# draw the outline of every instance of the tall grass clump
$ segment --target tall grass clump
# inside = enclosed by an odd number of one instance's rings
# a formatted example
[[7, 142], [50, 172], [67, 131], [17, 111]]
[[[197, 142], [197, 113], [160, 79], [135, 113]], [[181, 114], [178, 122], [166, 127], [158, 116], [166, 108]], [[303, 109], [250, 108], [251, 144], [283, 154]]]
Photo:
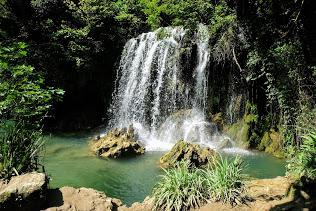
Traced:
[[192, 208], [196, 208], [208, 201], [220, 201], [233, 204], [239, 202], [243, 202], [243, 197], [244, 185], [243, 180], [244, 176], [242, 173], [242, 162], [240, 157], [236, 157], [232, 162], [230, 159], [220, 157], [211, 165], [204, 169], [199, 169], [194, 166], [189, 165], [189, 163], [182, 161], [177, 164], [175, 168], [164, 170], [165, 174], [161, 176], [162, 178], [154, 187], [152, 195], [154, 199], [154, 210], [164, 210], [173, 211], [188, 210]]
[[243, 202], [244, 183], [243, 180], [245, 176], [242, 173], [243, 169], [241, 157], [237, 156], [233, 161], [229, 161], [229, 159], [220, 156], [215, 162], [215, 164], [204, 170], [203, 170], [207, 188], [207, 192], [210, 194], [209, 198], [214, 201], [221, 201], [227, 203], [235, 204], [238, 202]]
[[206, 201], [208, 195], [206, 191], [204, 178], [202, 171], [193, 166], [190, 166], [189, 162], [182, 161], [177, 164], [175, 168], [164, 170], [165, 174], [161, 176], [161, 181], [156, 184], [153, 190], [153, 195], [155, 202], [154, 210], [168, 210], [173, 211], [188, 210], [199, 206]]
[[294, 176], [295, 177], [300, 178], [305, 177], [308, 181], [313, 182], [315, 182], [316, 178], [316, 132], [310, 132], [305, 135], [302, 136], [302, 142], [299, 148], [300, 149], [291, 148], [288, 150], [290, 155], [290, 159], [288, 161], [287, 169], [287, 173]]
[[42, 148], [43, 144], [41, 137], [41, 132], [28, 129], [26, 125], [22, 122], [18, 123], [10, 122], [11, 123], [6, 122], [6, 123], [1, 124], [0, 137], [0, 178], [9, 179], [13, 176], [28, 172], [34, 171], [38, 169], [39, 165], [39, 153]]

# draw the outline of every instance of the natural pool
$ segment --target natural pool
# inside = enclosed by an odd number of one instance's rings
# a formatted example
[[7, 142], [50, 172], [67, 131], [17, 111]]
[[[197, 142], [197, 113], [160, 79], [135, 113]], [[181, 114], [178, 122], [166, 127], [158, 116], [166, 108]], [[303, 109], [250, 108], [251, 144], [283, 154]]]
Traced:
[[[50, 187], [53, 188], [65, 186], [80, 187], [88, 187], [105, 192], [107, 196], [118, 198], [129, 205], [137, 201], [143, 201], [144, 198], [151, 193], [152, 188], [159, 179], [158, 175], [164, 172], [158, 167], [157, 162], [163, 153], [161, 152], [146, 152], [145, 155], [126, 159], [101, 159], [94, 156], [89, 150], [88, 144], [89, 134], [64, 134], [60, 135], [46, 136], [46, 146], [43, 160], [46, 171], [51, 178]], [[285, 171], [285, 162], [263, 153], [254, 153], [242, 156], [247, 166], [246, 173], [253, 177], [262, 178], [272, 178], [276, 176], [284, 175]]]

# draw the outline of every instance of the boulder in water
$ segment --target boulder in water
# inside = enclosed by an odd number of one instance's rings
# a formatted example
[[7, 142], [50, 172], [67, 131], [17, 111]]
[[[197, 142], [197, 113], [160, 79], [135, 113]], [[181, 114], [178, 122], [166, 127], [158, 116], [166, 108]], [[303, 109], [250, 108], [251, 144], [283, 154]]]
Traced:
[[171, 150], [160, 158], [160, 165], [165, 168], [173, 167], [175, 166], [177, 162], [184, 160], [189, 162], [197, 167], [200, 167], [209, 163], [212, 163], [216, 156], [216, 152], [208, 147], [204, 147], [204, 148], [197, 144], [194, 144], [186, 142], [182, 140], [179, 140], [174, 146]]
[[102, 137], [98, 140], [93, 141], [91, 147], [92, 151], [99, 156], [104, 157], [112, 158], [116, 158], [124, 156], [137, 155], [144, 154], [145, 150], [145, 149], [136, 139], [136, 137], [134, 131], [132, 127], [128, 127], [130, 128], [124, 128], [120, 129], [116, 128], [110, 131], [103, 137]]

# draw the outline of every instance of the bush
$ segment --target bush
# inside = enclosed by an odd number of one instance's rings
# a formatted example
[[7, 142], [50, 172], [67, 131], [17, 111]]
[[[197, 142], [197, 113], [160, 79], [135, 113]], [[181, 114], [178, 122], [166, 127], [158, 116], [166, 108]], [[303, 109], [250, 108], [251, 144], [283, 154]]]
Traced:
[[311, 181], [315, 181], [316, 179], [316, 132], [310, 132], [302, 137], [302, 143], [298, 151], [297, 149], [296, 149], [292, 147], [288, 150], [290, 155], [290, 159], [288, 161], [287, 170], [287, 174], [293, 175], [293, 176], [297, 178], [306, 177], [307, 180]]
[[187, 210], [198, 207], [209, 200], [217, 201], [221, 201], [225, 203], [229, 202], [232, 204], [238, 201], [243, 202], [242, 194], [244, 190], [242, 167], [242, 162], [239, 156], [237, 157], [231, 162], [227, 159], [221, 157], [214, 164], [205, 169], [198, 169], [194, 166], [190, 166], [187, 162], [181, 162], [177, 164], [175, 168], [164, 170], [166, 175], [163, 175], [161, 181], [153, 188], [154, 206], [154, 210], [172, 210], [176, 211], [183, 210]]
[[215, 165], [211, 166], [203, 171], [204, 172], [207, 189], [210, 195], [210, 199], [217, 201], [221, 201], [225, 203], [229, 203], [234, 204], [238, 202], [243, 202], [243, 198], [242, 195], [244, 191], [244, 187], [243, 180], [244, 176], [242, 173], [243, 168], [242, 167], [243, 162], [238, 155], [231, 163], [228, 159], [225, 159], [220, 156], [218, 160], [215, 161]]
[[11, 123], [6, 122], [1, 125], [0, 138], [0, 178], [9, 179], [13, 176], [28, 172], [35, 171], [38, 169], [39, 163], [39, 153], [42, 148], [43, 144], [41, 137], [41, 132], [35, 131], [31, 129], [27, 129], [26, 125], [23, 123]]

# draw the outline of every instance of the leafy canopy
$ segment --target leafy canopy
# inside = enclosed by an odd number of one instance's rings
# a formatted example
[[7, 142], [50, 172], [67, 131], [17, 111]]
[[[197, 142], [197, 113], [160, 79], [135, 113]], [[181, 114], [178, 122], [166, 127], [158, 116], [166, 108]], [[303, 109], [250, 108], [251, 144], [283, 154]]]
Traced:
[[44, 83], [44, 77], [39, 72], [35, 72], [33, 67], [24, 63], [24, 58], [27, 56], [26, 43], [20, 42], [7, 47], [0, 46], [0, 110], [1, 120], [6, 120], [10, 119], [17, 120], [24, 120], [37, 122], [41, 121], [50, 108], [54, 99], [60, 100], [64, 92], [60, 89], [55, 89], [52, 87], [46, 87]]

